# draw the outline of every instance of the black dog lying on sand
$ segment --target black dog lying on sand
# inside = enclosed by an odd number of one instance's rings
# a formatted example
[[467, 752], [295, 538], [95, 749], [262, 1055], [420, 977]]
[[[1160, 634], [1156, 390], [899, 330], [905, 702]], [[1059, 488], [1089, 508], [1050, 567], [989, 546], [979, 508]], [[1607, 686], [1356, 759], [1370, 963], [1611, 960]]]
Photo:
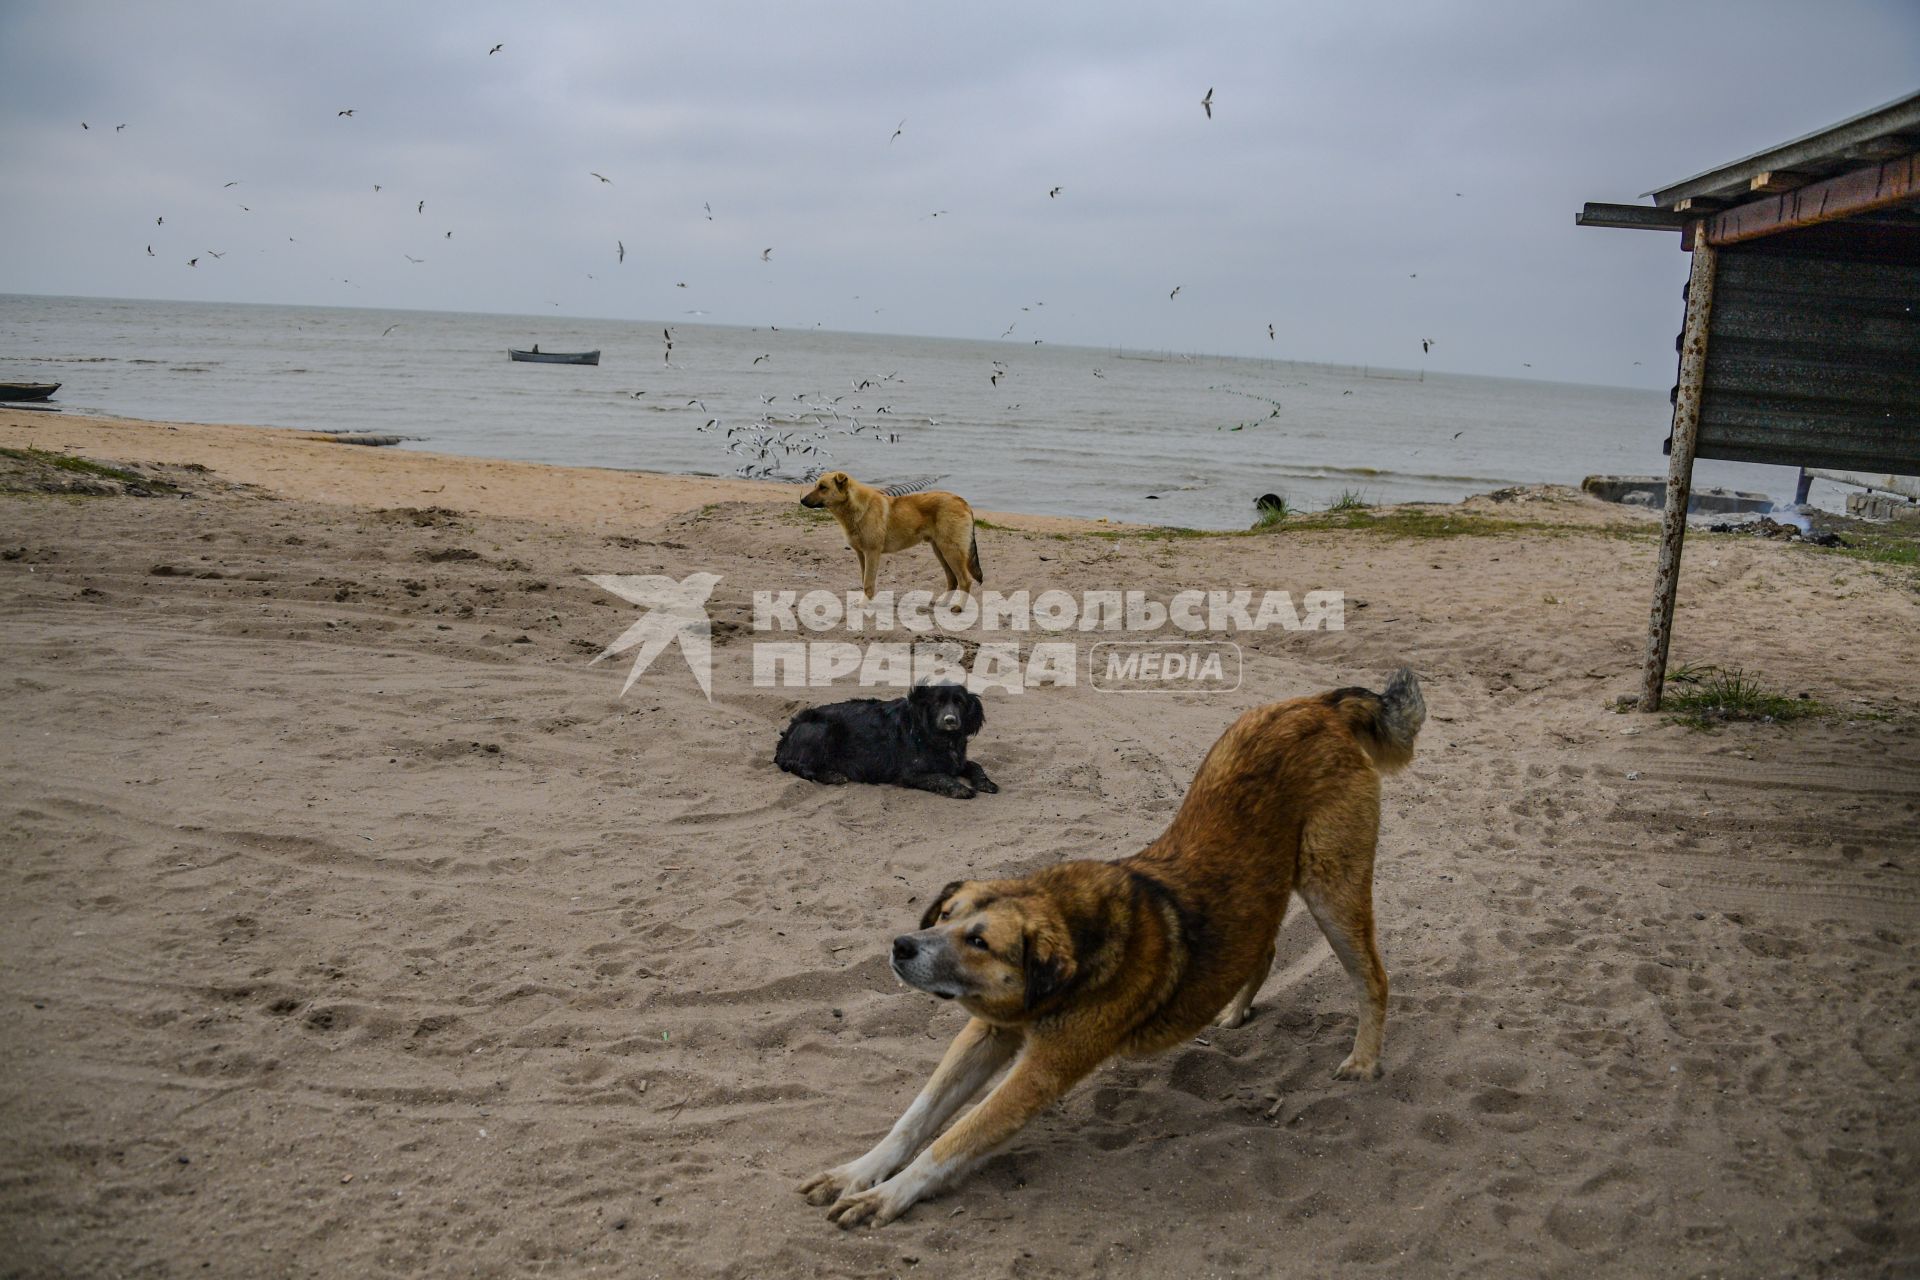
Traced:
[[999, 791], [978, 763], [967, 760], [967, 739], [979, 731], [985, 722], [981, 700], [960, 684], [933, 684], [914, 687], [907, 697], [894, 700], [858, 699], [803, 710], [786, 726], [776, 747], [775, 760], [781, 769], [816, 782], [830, 785], [851, 782], [900, 785], [961, 799]]

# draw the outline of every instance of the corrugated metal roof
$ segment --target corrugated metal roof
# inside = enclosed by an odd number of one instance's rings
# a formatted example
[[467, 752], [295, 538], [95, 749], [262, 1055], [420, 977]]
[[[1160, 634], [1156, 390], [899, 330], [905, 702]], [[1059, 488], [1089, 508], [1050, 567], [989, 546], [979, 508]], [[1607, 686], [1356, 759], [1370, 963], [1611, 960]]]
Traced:
[[1669, 209], [1683, 199], [1745, 199], [1750, 195], [1752, 180], [1763, 173], [1794, 173], [1816, 178], [1855, 167], [1865, 161], [1920, 149], [1920, 91], [1812, 133], [1647, 193], [1658, 208]]

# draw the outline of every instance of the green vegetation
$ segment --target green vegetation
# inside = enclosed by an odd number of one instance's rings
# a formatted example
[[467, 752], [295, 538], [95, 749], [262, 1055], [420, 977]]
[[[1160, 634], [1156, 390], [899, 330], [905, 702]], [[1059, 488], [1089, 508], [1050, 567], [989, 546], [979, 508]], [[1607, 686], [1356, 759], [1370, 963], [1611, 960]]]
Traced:
[[1258, 515], [1257, 520], [1251, 528], [1256, 531], [1272, 528], [1284, 521], [1295, 512], [1283, 494], [1273, 494], [1273, 501], [1264, 501], [1257, 506]]
[[130, 484], [140, 484], [158, 487], [155, 483], [133, 472], [111, 467], [72, 455], [31, 448], [24, 449], [0, 448], [0, 456], [25, 463], [49, 466], [59, 470]]
[[1331, 511], [1347, 511], [1368, 509], [1373, 505], [1365, 499], [1364, 494], [1359, 490], [1343, 490], [1337, 499], [1327, 508]]
[[1920, 567], [1920, 536], [1890, 533], [1852, 531], [1846, 534], [1852, 545], [1825, 549], [1835, 554], [1872, 563], [1909, 567]]
[[[139, 495], [179, 492], [177, 486], [133, 471], [110, 466], [73, 455], [28, 447], [24, 449], [0, 448], [0, 461], [20, 464], [22, 469], [7, 477], [2, 487], [11, 492], [37, 492], [70, 497], [104, 496], [115, 491], [81, 484], [82, 479], [125, 486], [127, 492]], [[69, 480], [57, 479], [61, 474], [76, 478]]]
[[1703, 732], [1728, 722], [1739, 721], [1778, 723], [1827, 714], [1826, 707], [1804, 695], [1798, 698], [1769, 689], [1739, 668], [1725, 669], [1709, 665], [1686, 665], [1668, 675], [1661, 708], [1675, 722]]
[[1523, 532], [1545, 532], [1559, 534], [1580, 531], [1573, 527], [1536, 521], [1510, 520], [1462, 513], [1450, 507], [1423, 508], [1418, 506], [1404, 506], [1378, 511], [1363, 507], [1336, 507], [1304, 518], [1293, 527], [1301, 529], [1341, 529], [1370, 531], [1403, 538], [1447, 538], [1469, 536], [1490, 536]]

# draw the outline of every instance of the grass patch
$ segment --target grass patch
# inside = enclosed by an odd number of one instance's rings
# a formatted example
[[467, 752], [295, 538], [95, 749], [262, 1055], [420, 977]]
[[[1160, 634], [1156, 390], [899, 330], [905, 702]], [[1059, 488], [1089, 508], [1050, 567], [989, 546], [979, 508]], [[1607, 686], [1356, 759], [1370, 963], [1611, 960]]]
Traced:
[[10, 493], [37, 493], [74, 498], [112, 495], [114, 491], [100, 486], [89, 487], [83, 481], [103, 482], [121, 486], [126, 494], [137, 496], [180, 493], [179, 486], [126, 469], [107, 465], [74, 455], [29, 447], [24, 449], [0, 448], [0, 463], [20, 464], [18, 469], [0, 479], [0, 489]]
[[1369, 509], [1373, 504], [1366, 500], [1361, 490], [1343, 490], [1338, 497], [1327, 509], [1334, 512], [1361, 510]]
[[1251, 527], [1252, 532], [1272, 528], [1284, 521], [1295, 512], [1283, 494], [1270, 494], [1264, 496], [1257, 505], [1257, 519]]
[[1304, 518], [1292, 527], [1302, 529], [1333, 529], [1370, 531], [1403, 538], [1444, 538], [1497, 535], [1524, 532], [1570, 532], [1569, 526], [1462, 514], [1452, 509], [1426, 510], [1415, 507], [1401, 507], [1378, 512], [1364, 506], [1333, 507]]
[[1769, 689], [1737, 667], [1685, 666], [1668, 675], [1661, 705], [1672, 721], [1703, 732], [1733, 721], [1780, 723], [1826, 714], [1827, 708], [1807, 696], [1795, 697]]
[[0, 456], [25, 463], [49, 466], [59, 470], [125, 483], [159, 487], [156, 483], [132, 472], [111, 467], [69, 454], [30, 448], [24, 449], [0, 448]]
[[1845, 534], [1853, 544], [1846, 547], [1823, 548], [1831, 553], [1866, 562], [1912, 568], [1920, 567], [1920, 537], [1895, 534], [1852, 531]]

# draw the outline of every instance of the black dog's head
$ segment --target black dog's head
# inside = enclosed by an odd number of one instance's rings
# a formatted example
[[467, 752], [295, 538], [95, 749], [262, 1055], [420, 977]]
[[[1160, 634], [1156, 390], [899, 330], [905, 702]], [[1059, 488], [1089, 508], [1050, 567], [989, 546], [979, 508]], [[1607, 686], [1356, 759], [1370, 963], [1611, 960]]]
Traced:
[[944, 734], [963, 733], [967, 738], [977, 734], [984, 724], [983, 706], [980, 699], [960, 684], [942, 683], [916, 686], [909, 694], [909, 709], [932, 732]]

